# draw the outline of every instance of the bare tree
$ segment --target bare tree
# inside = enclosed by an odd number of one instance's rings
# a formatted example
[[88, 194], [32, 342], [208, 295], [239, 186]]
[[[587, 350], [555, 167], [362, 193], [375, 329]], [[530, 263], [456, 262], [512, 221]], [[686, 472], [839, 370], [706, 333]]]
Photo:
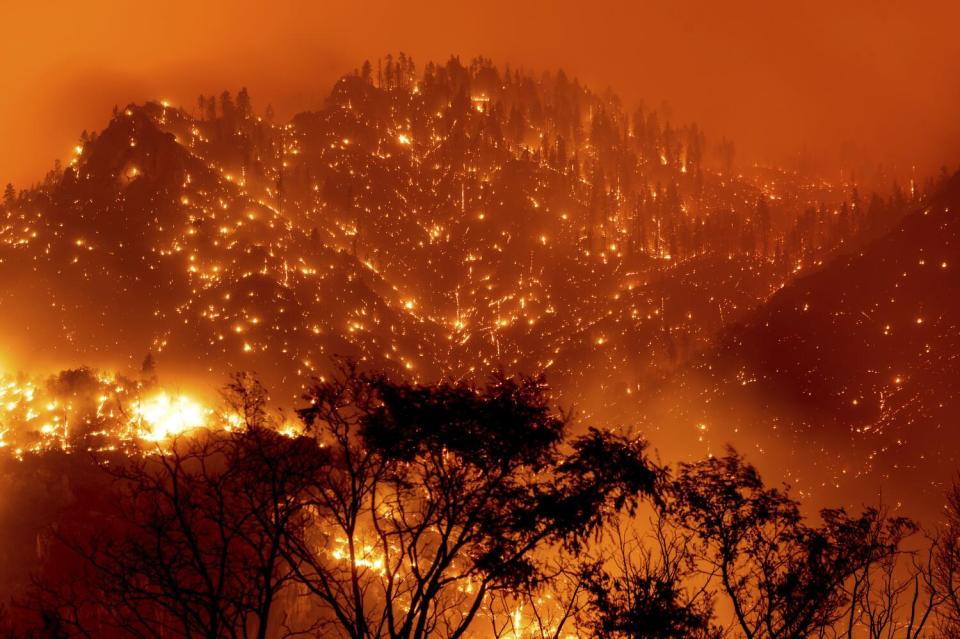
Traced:
[[[901, 548], [876, 562], [864, 565], [848, 579], [844, 587], [847, 597], [847, 608], [842, 619], [835, 625], [820, 629], [819, 637], [851, 639], [864, 636], [874, 639], [918, 639], [928, 629], [943, 598], [937, 589], [936, 578], [939, 542], [935, 535], [924, 536], [927, 543], [924, 548], [908, 550]], [[882, 524], [887, 517], [878, 517], [870, 535], [873, 544], [878, 542], [887, 534]]]
[[945, 511], [945, 519], [939, 542], [936, 569], [934, 575], [936, 587], [943, 598], [943, 603], [938, 610], [938, 626], [943, 637], [950, 639], [960, 637], [960, 481], [955, 480], [948, 492]]
[[863, 570], [862, 595], [859, 599], [862, 612], [861, 621], [871, 639], [920, 639], [941, 599], [936, 587], [934, 576], [936, 566], [935, 559], [937, 544], [932, 540], [923, 557], [915, 553], [897, 553], [879, 561], [874, 570], [868, 569]]

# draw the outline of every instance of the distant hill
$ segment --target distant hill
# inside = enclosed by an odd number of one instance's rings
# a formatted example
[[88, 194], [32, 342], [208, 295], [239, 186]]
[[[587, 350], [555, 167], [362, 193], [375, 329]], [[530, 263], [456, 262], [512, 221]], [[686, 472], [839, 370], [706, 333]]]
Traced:
[[821, 491], [833, 486], [855, 493], [855, 487], [876, 491], [881, 484], [888, 503], [908, 496], [933, 508], [960, 463], [957, 446], [960, 423], [960, 197], [960, 178], [957, 174], [926, 204], [911, 209], [900, 225], [861, 250], [838, 257], [787, 286], [720, 339], [716, 348], [690, 366], [664, 393], [683, 394], [685, 401], [662, 402], [664, 420], [706, 424], [715, 445], [727, 437], [747, 449], [764, 449], [792, 472], [801, 488]]
[[566, 404], [608, 421], [629, 421], [635, 412], [637, 393], [664, 378], [712, 343], [716, 334], [796, 276], [797, 264], [811, 264], [873, 231], [887, 218], [850, 202], [850, 185], [830, 185], [785, 171], [734, 172], [732, 142], [710, 142], [696, 125], [676, 126], [655, 110], [626, 110], [614, 94], [597, 95], [562, 73], [536, 76], [498, 68], [486, 60], [429, 64], [418, 74], [411, 59], [398, 56], [341, 78], [322, 107], [280, 124], [256, 112], [246, 91], [201, 97], [194, 112], [155, 102], [118, 110], [102, 133], [83, 136], [71, 165], [54, 169], [38, 187], [9, 197], [0, 210], [0, 305], [17, 311], [0, 317], [0, 329], [13, 362], [26, 367], [76, 366], [137, 367], [147, 352], [153, 353], [163, 373], [216, 386], [231, 369], [255, 370], [290, 399], [308, 375], [328, 370], [331, 356], [352, 356], [364, 364], [423, 379], [485, 375], [493, 369], [548, 373]]

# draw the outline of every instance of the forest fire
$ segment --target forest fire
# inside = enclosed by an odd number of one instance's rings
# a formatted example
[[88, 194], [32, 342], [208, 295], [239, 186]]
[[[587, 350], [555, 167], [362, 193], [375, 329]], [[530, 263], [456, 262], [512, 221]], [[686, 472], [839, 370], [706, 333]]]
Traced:
[[[214, 411], [185, 395], [159, 390], [148, 391], [139, 384], [115, 376], [98, 374], [86, 369], [63, 372], [50, 380], [34, 381], [7, 378], [0, 380], [0, 413], [3, 417], [4, 432], [2, 447], [19, 458], [28, 453], [40, 453], [51, 449], [70, 450], [79, 445], [81, 450], [112, 450], [126, 442], [162, 442], [190, 430], [213, 426], [216, 422]], [[224, 418], [227, 426], [237, 420], [228, 415]], [[99, 441], [99, 448], [90, 447], [94, 441]]]
[[[370, 27], [356, 43], [333, 37], [321, 64], [305, 62], [321, 30], [304, 30], [320, 10], [207, 5], [167, 10], [179, 29], [162, 46], [169, 59], [129, 41], [122, 46], [139, 86], [86, 79], [57, 62], [50, 91], [70, 73], [70, 95], [28, 149], [0, 155], [0, 170], [11, 174], [0, 209], [0, 635], [13, 638], [500, 639], [915, 639], [960, 637], [960, 465], [955, 428], [960, 409], [960, 231], [957, 156], [956, 95], [943, 88], [960, 70], [944, 44], [931, 44], [953, 9], [850, 8], [817, 2], [808, 11], [786, 5], [758, 10], [696, 2], [675, 9], [521, 4], [508, 7], [365, 8], [342, 28]], [[110, 70], [95, 52], [118, 39], [152, 39], [157, 8], [129, 7], [138, 24], [104, 34], [88, 15], [73, 60]], [[45, 17], [32, 55], [20, 55], [11, 96], [44, 64], [39, 44], [58, 21]], [[436, 46], [465, 50], [480, 33], [499, 59], [435, 51]], [[174, 64], [189, 34], [203, 26], [195, 47], [219, 52]], [[46, 144], [65, 154], [43, 175], [28, 166]], [[97, 105], [97, 125], [62, 134], [85, 104]], [[0, 113], [31, 112], [25, 92]], [[820, 52], [810, 35], [851, 48]], [[859, 68], [854, 50], [886, 63]], [[0, 116], [0, 137], [21, 138]], [[331, 22], [348, 9], [328, 7]]]
[[184, 432], [204, 426], [207, 422], [206, 418], [209, 412], [189, 398], [181, 395], [172, 398], [164, 391], [135, 404], [132, 418], [134, 422], [142, 424], [147, 429], [142, 431], [141, 437], [148, 440], [154, 441], [166, 439]]

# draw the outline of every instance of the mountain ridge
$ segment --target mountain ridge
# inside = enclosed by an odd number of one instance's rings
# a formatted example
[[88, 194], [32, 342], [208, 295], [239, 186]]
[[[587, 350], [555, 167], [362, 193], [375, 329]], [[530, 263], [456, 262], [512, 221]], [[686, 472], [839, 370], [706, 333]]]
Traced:
[[[136, 366], [147, 351], [178, 374], [201, 371], [208, 380], [224, 370], [253, 369], [290, 398], [308, 375], [322, 371], [334, 355], [354, 357], [367, 366], [421, 379], [483, 375], [499, 366], [510, 372], [548, 373], [562, 401], [607, 424], [632, 419], [642, 391], [668, 377], [696, 353], [710, 346], [718, 332], [794, 278], [800, 264], [811, 265], [875, 229], [872, 224], [893, 209], [848, 205], [848, 185], [830, 185], [786, 173], [731, 173], [729, 144], [720, 144], [713, 155], [696, 125], [676, 128], [654, 111], [624, 109], [615, 96], [597, 96], [562, 73], [538, 77], [500, 70], [481, 58], [466, 66], [453, 59], [416, 74], [411, 60], [398, 60], [380, 81], [367, 69], [341, 78], [322, 107], [278, 125], [255, 113], [246, 91], [198, 100], [199, 116], [159, 102], [117, 110], [107, 130], [81, 141], [76, 159], [61, 174], [5, 204], [0, 256], [9, 276], [0, 281], [0, 299], [21, 306], [23, 315], [0, 326], [12, 343], [41, 343], [59, 362]], [[39, 289], [47, 301], [23, 305]]]
[[[898, 226], [856, 251], [838, 256], [784, 287], [720, 338], [716, 346], [695, 362], [663, 393], [683, 392], [690, 401], [662, 407], [664, 419], [708, 422], [716, 429], [714, 440], [729, 437], [748, 447], [771, 447], [774, 439], [789, 440], [789, 450], [806, 451], [796, 460], [779, 460], [807, 490], [850, 489], [854, 478], [875, 492], [880, 485], [896, 501], [910, 495], [923, 507], [936, 508], [958, 462], [950, 447], [942, 447], [943, 439], [955, 426], [957, 363], [960, 289], [953, 270], [960, 262], [960, 227], [954, 217], [960, 206], [960, 177], [958, 173], [942, 184], [940, 191], [921, 205], [913, 207]], [[805, 474], [799, 470], [799, 460], [809, 468]]]

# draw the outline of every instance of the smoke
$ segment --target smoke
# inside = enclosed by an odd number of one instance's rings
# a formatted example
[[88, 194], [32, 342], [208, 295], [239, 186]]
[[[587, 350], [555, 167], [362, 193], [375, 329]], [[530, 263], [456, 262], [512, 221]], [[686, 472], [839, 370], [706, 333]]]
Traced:
[[267, 9], [249, 2], [171, 3], [160, 13], [151, 5], [118, 8], [108, 1], [53, 9], [35, 4], [5, 6], [0, 21], [10, 33], [0, 40], [0, 75], [8, 83], [0, 93], [0, 176], [24, 186], [39, 179], [56, 158], [64, 158], [81, 130], [103, 127], [112, 104], [161, 97], [192, 109], [198, 93], [248, 86], [261, 108], [271, 102], [281, 117], [317, 105], [337, 76], [390, 51], [406, 51], [420, 63], [458, 53], [465, 62], [477, 54], [514, 67], [549, 70], [561, 67], [597, 88], [612, 87], [629, 103], [670, 104], [676, 120], [699, 122], [714, 142], [725, 136], [736, 139], [740, 163], [773, 162], [795, 167], [810, 158], [820, 170], [887, 168], [906, 176], [915, 166], [925, 174], [957, 163], [960, 123], [954, 116], [960, 103], [960, 44], [950, 31], [960, 20], [960, 5], [942, 0], [861, 2], [762, 3], [753, 0], [734, 2], [603, 2], [586, 5], [568, 0], [520, 3], [495, 0], [482, 4], [422, 3], [415, 5], [380, 2], [328, 5], [279, 2]]

